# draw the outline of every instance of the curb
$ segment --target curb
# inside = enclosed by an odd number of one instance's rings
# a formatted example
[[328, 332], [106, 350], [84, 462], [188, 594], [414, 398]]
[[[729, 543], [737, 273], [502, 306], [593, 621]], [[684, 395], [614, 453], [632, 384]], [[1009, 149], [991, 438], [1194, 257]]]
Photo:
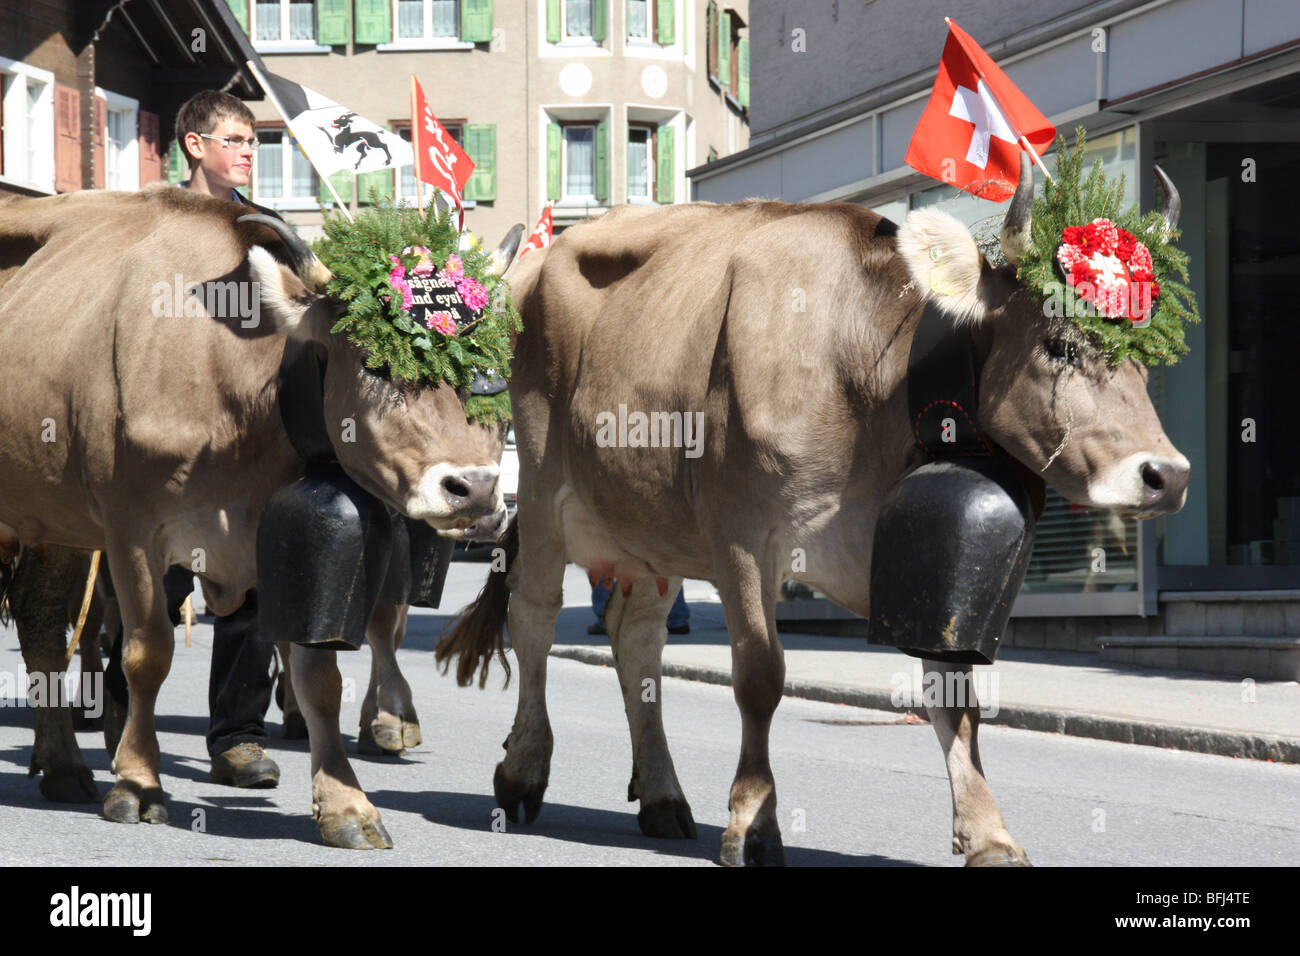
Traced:
[[[1230, 757], [1300, 765], [1300, 738], [1186, 726], [1076, 712], [1009, 706], [1003, 706], [994, 717], [981, 716], [981, 723], [1052, 733]], [[896, 706], [889, 690], [872, 690], [840, 685], [786, 680], [784, 696], [886, 711], [914, 714], [925, 719], [924, 707]], [[731, 686], [731, 673], [703, 666], [663, 662], [662, 675], [700, 682]], [[614, 664], [612, 651], [580, 646], [552, 647], [550, 656], [611, 668]]]

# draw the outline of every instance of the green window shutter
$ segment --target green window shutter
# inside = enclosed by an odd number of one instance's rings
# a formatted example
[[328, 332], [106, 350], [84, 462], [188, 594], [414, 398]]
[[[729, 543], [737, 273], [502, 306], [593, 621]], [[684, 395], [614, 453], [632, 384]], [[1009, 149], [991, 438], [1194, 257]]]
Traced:
[[168, 181], [174, 184], [186, 180], [188, 173], [188, 166], [180, 145], [174, 139], [171, 143], [168, 155]]
[[493, 22], [493, 0], [460, 0], [460, 9], [461, 25], [460, 40], [470, 42], [490, 42], [492, 38]]
[[608, 0], [593, 0], [593, 38], [598, 43], [602, 43], [606, 40]]
[[717, 25], [717, 10], [715, 0], [710, 0], [707, 7], [705, 47], [706, 49], [707, 71], [709, 75], [716, 76], [717, 70], [716, 62], [718, 47], [715, 37], [715, 32]]
[[667, 46], [674, 43], [675, 35], [675, 0], [657, 0], [657, 39], [659, 44]]
[[558, 43], [561, 38], [560, 7], [560, 0], [547, 0], [546, 8], [547, 22], [547, 41], [551, 43]]
[[391, 3], [387, 0], [356, 0], [356, 21], [355, 42], [363, 44], [376, 44], [392, 42], [393, 37], [391, 18]]
[[393, 200], [395, 196], [395, 186], [394, 171], [390, 169], [383, 169], [359, 174], [357, 178], [357, 194], [358, 202], [364, 204], [371, 203], [370, 193], [373, 188], [378, 200]]
[[720, 17], [720, 24], [717, 36], [717, 58], [718, 68], [717, 77], [725, 91], [730, 88], [731, 16], [729, 12], [723, 11]]
[[738, 100], [741, 106], [747, 108], [749, 104], [749, 41], [748, 37], [741, 37], [738, 42], [737, 54], [739, 59], [738, 68]]
[[489, 124], [469, 124], [464, 127], [465, 150], [475, 164], [475, 168], [466, 184], [465, 199], [479, 201], [494, 201], [496, 197], [496, 177], [495, 170], [496, 148], [496, 126]]
[[595, 194], [598, 201], [603, 202], [609, 200], [609, 121], [601, 121], [596, 125], [595, 142], [596, 176]]
[[241, 28], [247, 33], [248, 28], [248, 21], [249, 13], [248, 0], [227, 0], [227, 4], [233, 13]]
[[333, 46], [346, 46], [350, 39], [351, 29], [351, 2], [347, 0], [316, 0], [317, 34], [317, 44]]
[[547, 123], [547, 200], [559, 200], [562, 195], [562, 165], [561, 161], [562, 131], [560, 125], [556, 123]]
[[[329, 177], [340, 198], [345, 204], [351, 202], [353, 195], [353, 174], [347, 170], [342, 170]], [[320, 202], [327, 205], [333, 205], [333, 197], [323, 179], [319, 185], [318, 196]]]
[[670, 203], [674, 202], [675, 176], [675, 151], [674, 146], [675, 130], [666, 124], [658, 127], [657, 132], [658, 139], [656, 169], [656, 200], [661, 203]]

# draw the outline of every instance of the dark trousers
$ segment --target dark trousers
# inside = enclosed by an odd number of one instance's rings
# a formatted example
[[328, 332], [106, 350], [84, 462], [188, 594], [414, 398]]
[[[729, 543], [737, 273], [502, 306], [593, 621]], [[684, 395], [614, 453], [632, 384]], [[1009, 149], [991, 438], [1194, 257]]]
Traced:
[[207, 742], [210, 755], [215, 756], [244, 741], [266, 745], [268, 738], [264, 720], [274, 690], [269, 671], [274, 647], [260, 638], [257, 626], [257, 592], [250, 590], [243, 606], [231, 615], [216, 617], [209, 686], [210, 721]]

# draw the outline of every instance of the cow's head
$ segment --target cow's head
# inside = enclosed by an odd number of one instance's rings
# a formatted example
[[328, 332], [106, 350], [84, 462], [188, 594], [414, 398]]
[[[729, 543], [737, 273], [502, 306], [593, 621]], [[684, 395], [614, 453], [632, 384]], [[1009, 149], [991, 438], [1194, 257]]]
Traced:
[[[332, 275], [299, 237], [277, 219], [252, 217], [280, 233], [294, 267], [281, 266], [262, 246], [252, 246], [247, 253], [252, 279], [260, 285], [261, 310], [279, 332], [310, 341], [325, 364], [323, 405], [325, 422], [337, 458], [350, 477], [376, 497], [410, 517], [424, 520], [449, 537], [459, 537], [482, 521], [504, 514], [504, 502], [497, 486], [500, 446], [495, 429], [469, 423], [461, 396], [449, 385], [426, 386], [396, 381], [366, 368], [362, 351], [330, 330], [345, 305], [323, 292]], [[493, 270], [501, 274], [513, 259], [522, 227], [516, 227], [493, 255]]]
[[[1178, 511], [1184, 503], [1190, 470], [1187, 459], [1175, 449], [1165, 434], [1148, 395], [1146, 368], [1133, 359], [1112, 368], [1069, 317], [1059, 317], [1016, 278], [1016, 265], [1029, 239], [1033, 184], [1032, 164], [1024, 157], [1019, 185], [1001, 230], [1001, 246], [1009, 264], [995, 267], [981, 254], [965, 225], [938, 210], [913, 210], [898, 234], [898, 246], [916, 288], [957, 324], [971, 327], [979, 373], [979, 424], [989, 436], [1070, 501], [1144, 517]], [[1178, 197], [1166, 179], [1170, 191], [1166, 219], [1171, 230], [1177, 218]]]

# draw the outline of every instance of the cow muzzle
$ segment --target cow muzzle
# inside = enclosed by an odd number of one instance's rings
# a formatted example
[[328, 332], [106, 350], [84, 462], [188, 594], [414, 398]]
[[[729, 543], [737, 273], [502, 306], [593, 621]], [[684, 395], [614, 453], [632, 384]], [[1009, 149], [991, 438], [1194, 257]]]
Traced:
[[470, 529], [479, 519], [497, 512], [499, 496], [497, 490], [499, 468], [495, 465], [462, 467], [441, 463], [431, 467], [425, 472], [407, 503], [406, 512], [410, 517], [428, 521], [441, 531]]
[[1088, 490], [1089, 503], [1095, 506], [1109, 508], [1139, 518], [1146, 518], [1178, 512], [1185, 502], [1190, 476], [1190, 466], [1186, 457], [1180, 454], [1169, 456], [1140, 452], [1127, 456], [1107, 470], [1099, 481], [1089, 483]]

